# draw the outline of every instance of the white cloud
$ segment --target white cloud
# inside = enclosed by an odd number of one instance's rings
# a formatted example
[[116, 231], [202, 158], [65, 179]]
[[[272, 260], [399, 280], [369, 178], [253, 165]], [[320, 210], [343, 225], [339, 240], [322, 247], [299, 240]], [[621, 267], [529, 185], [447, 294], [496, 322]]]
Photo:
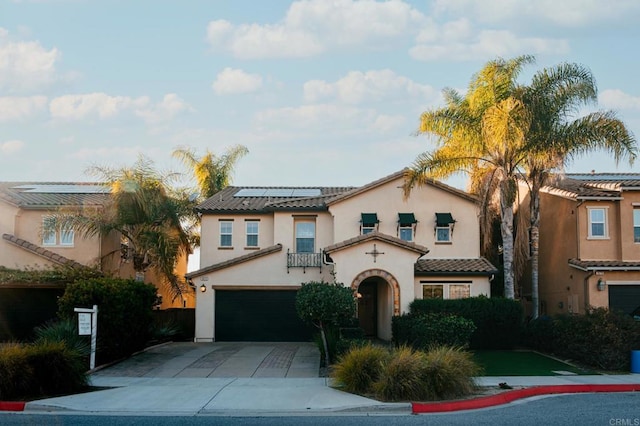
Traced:
[[89, 118], [108, 119], [126, 113], [131, 113], [141, 118], [150, 124], [168, 121], [183, 111], [194, 110], [176, 94], [166, 94], [160, 102], [153, 104], [148, 96], [143, 96], [135, 98], [126, 96], [113, 96], [103, 93], [91, 93], [87, 94], [66, 95], [55, 98], [49, 104], [50, 113], [53, 119], [78, 120]]
[[101, 119], [112, 117], [127, 109], [146, 107], [149, 103], [149, 97], [144, 97], [134, 98], [123, 96], [111, 96], [104, 93], [89, 93], [91, 94], [69, 95], [64, 95], [53, 99], [49, 104], [50, 113], [53, 118], [72, 120], [76, 120], [96, 116]]
[[23, 142], [19, 140], [10, 140], [0, 144], [0, 151], [4, 154], [11, 154], [20, 151], [24, 146], [24, 142]]
[[351, 71], [344, 77], [334, 83], [318, 80], [312, 80], [304, 84], [304, 97], [309, 103], [334, 97], [345, 103], [354, 104], [376, 101], [405, 100], [409, 98], [426, 98], [434, 96], [436, 92], [431, 86], [419, 84], [406, 77], [401, 76], [390, 70], [374, 70], [365, 72]]
[[640, 97], [635, 97], [624, 92], [618, 89], [603, 90], [599, 95], [599, 102], [605, 107], [609, 109], [640, 109]]
[[389, 132], [395, 129], [401, 128], [406, 125], [406, 117], [399, 115], [388, 115], [380, 114], [375, 120], [373, 124], [373, 128], [381, 132]]
[[261, 76], [257, 74], [250, 74], [240, 69], [234, 69], [227, 67], [217, 75], [215, 80], [212, 85], [214, 92], [219, 95], [246, 93], [254, 92], [261, 88], [263, 80]]
[[207, 40], [214, 49], [229, 52], [236, 57], [247, 59], [252, 58], [279, 57], [308, 57], [318, 55], [333, 47], [357, 46], [372, 49], [415, 32], [416, 25], [426, 19], [423, 14], [403, 1], [341, 0], [328, 1], [324, 0], [293, 1], [282, 21], [274, 24], [243, 24], [235, 26], [228, 21], [220, 20], [210, 22], [207, 29]]
[[47, 102], [47, 97], [43, 96], [32, 96], [28, 97], [0, 97], [0, 122], [3, 122], [23, 119], [31, 116], [45, 107]]
[[303, 129], [307, 132], [311, 132], [333, 130], [340, 128], [345, 129], [356, 129], [361, 128], [362, 123], [367, 122], [372, 123], [375, 119], [375, 114], [373, 111], [349, 106], [328, 104], [316, 104], [314, 105], [306, 105], [298, 107], [291, 107], [271, 109], [259, 112], [256, 117], [259, 127], [268, 129], [273, 128], [290, 128]]
[[[548, 53], [557, 54], [563, 54], [569, 52], [569, 46], [567, 40], [529, 37], [519, 37], [510, 31], [502, 30], [483, 30], [464, 39], [457, 36], [453, 39], [447, 39], [440, 37], [431, 43], [419, 43], [410, 49], [409, 53], [414, 59], [424, 61], [433, 61], [445, 59], [461, 61], [480, 60], [496, 56], [511, 56], [525, 53], [532, 54]], [[421, 39], [425, 39], [424, 34]]]
[[538, 20], [555, 23], [556, 25], [573, 27], [582, 26], [592, 23], [609, 21], [630, 18], [637, 15], [640, 10], [640, 3], [636, 0], [619, 0], [607, 2], [599, 0], [539, 0], [535, 1], [527, 0], [495, 0], [489, 1], [467, 0], [435, 0], [433, 9], [436, 14], [447, 14], [474, 16], [479, 22], [516, 22]]
[[135, 114], [144, 119], [147, 123], [152, 124], [166, 122], [172, 119], [181, 113], [187, 111], [192, 111], [194, 110], [190, 105], [180, 98], [177, 94], [171, 93], [164, 96], [162, 101], [146, 108], [136, 109]]
[[120, 147], [118, 146], [114, 147], [110, 146], [110, 147], [103, 146], [95, 149], [85, 148], [81, 149], [70, 154], [70, 157], [79, 160], [89, 162], [94, 162], [97, 158], [100, 162], [104, 162], [107, 158], [116, 161], [121, 161], [122, 159], [135, 158], [142, 152], [148, 152], [148, 150], [143, 150], [140, 146]]
[[38, 41], [14, 41], [9, 38], [9, 34], [7, 30], [0, 28], [0, 89], [6, 89], [11, 92], [16, 92], [26, 90], [34, 90], [50, 84], [55, 81], [56, 77], [55, 65], [62, 55], [56, 48], [46, 49]]

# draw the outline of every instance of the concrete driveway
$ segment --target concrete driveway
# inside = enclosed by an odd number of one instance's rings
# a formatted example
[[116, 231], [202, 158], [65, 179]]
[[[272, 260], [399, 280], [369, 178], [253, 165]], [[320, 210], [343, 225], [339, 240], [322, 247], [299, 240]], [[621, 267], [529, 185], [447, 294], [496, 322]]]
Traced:
[[320, 354], [316, 345], [312, 343], [266, 342], [224, 342], [206, 343], [172, 342], [150, 348], [116, 364], [97, 370], [90, 375], [95, 378], [122, 377], [170, 378], [319, 378]]

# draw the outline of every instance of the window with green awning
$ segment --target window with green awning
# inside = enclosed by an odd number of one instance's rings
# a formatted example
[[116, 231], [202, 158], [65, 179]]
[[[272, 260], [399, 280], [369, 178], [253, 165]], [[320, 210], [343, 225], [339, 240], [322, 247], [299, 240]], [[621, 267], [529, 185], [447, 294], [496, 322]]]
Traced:
[[414, 213], [398, 213], [399, 217], [398, 222], [400, 226], [409, 226], [414, 224], [417, 223]]
[[451, 214], [452, 213], [436, 213], [436, 226], [439, 227], [446, 227], [456, 222], [453, 218]]

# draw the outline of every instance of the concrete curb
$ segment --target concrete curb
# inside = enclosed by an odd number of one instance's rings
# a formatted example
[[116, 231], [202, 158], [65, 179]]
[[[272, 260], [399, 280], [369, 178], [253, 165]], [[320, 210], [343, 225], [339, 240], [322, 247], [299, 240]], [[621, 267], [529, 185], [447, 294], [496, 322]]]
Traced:
[[558, 385], [538, 386], [510, 391], [495, 395], [466, 400], [442, 402], [424, 403], [412, 403], [412, 410], [413, 414], [446, 412], [477, 409], [506, 404], [517, 400], [535, 396], [555, 394], [587, 393], [600, 392], [629, 392], [640, 391], [640, 384], [578, 384], [574, 385]]

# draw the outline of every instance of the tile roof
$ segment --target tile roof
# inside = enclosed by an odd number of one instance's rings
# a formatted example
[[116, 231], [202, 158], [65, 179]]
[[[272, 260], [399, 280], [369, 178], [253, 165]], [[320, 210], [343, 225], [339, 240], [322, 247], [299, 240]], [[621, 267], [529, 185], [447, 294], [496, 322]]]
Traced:
[[[355, 188], [338, 196], [331, 200], [330, 200], [328, 204], [332, 204], [352, 197], [402, 177], [404, 176], [408, 169], [404, 169], [399, 171], [367, 184], [363, 186]], [[477, 202], [477, 198], [473, 195], [435, 180], [430, 179], [426, 182], [433, 186], [459, 196], [473, 202]]]
[[571, 174], [559, 175], [546, 186], [545, 186], [542, 191], [552, 194], [567, 198], [576, 199], [620, 199], [623, 190], [640, 190], [640, 173], [594, 173], [592, 174]]
[[4, 233], [2, 236], [3, 239], [27, 251], [60, 265], [71, 267], [75, 269], [89, 268], [87, 266], [73, 260], [60, 255], [42, 247], [38, 246], [23, 239], [16, 237], [13, 235]]
[[416, 276], [445, 275], [490, 275], [498, 272], [497, 268], [490, 263], [487, 259], [482, 257], [478, 258], [450, 259], [421, 259], [416, 262], [414, 270]]
[[[52, 208], [78, 206], [102, 206], [109, 196], [108, 192], [96, 192], [97, 187], [102, 185], [98, 183], [80, 182], [0, 182], [0, 199], [13, 205], [23, 208]], [[71, 188], [74, 192], [54, 192], [62, 187]]]
[[412, 242], [408, 242], [393, 236], [375, 231], [349, 239], [329, 246], [324, 248], [325, 253], [330, 253], [338, 251], [342, 249], [360, 244], [364, 242], [375, 240], [384, 242], [413, 251], [422, 255], [427, 254], [430, 250], [426, 247]]
[[591, 260], [569, 259], [569, 265], [577, 269], [585, 271], [594, 271], [601, 270], [605, 271], [610, 270], [632, 270], [636, 271], [640, 270], [640, 261], [629, 261], [607, 260]]
[[[242, 213], [261, 212], [279, 210], [327, 210], [327, 201], [344, 192], [353, 189], [350, 187], [245, 187], [229, 186], [215, 194], [195, 208], [196, 211], [202, 213], [213, 212]], [[304, 189], [320, 189], [320, 195], [294, 197], [260, 196], [237, 196], [235, 195], [243, 189], [287, 190]]]
[[283, 250], [281, 244], [277, 244], [272, 246], [261, 249], [245, 255], [214, 264], [198, 270], [185, 274], [185, 278], [190, 279], [213, 272], [246, 262]]

